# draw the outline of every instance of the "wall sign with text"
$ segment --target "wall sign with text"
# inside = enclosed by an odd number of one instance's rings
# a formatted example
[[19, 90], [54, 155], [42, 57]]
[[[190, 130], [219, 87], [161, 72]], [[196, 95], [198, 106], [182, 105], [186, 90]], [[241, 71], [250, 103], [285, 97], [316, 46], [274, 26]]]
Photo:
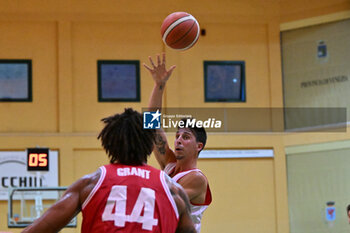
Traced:
[[17, 188], [24, 187], [28, 188], [43, 187], [58, 187], [58, 151], [47, 150], [47, 152], [43, 151], [33, 151], [30, 150], [26, 151], [0, 151], [0, 200], [8, 200], [8, 188], [12, 187]]

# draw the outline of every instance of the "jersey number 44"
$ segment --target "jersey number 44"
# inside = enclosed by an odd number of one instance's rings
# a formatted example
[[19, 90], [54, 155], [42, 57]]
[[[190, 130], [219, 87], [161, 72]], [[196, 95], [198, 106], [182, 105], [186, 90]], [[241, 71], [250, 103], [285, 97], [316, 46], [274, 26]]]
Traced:
[[[126, 222], [134, 222], [142, 224], [142, 229], [151, 231], [153, 227], [158, 224], [158, 219], [154, 219], [155, 201], [155, 191], [149, 188], [142, 187], [140, 191], [136, 202], [130, 215], [126, 215], [127, 193], [127, 186], [121, 185], [116, 185], [112, 187], [112, 188], [110, 193], [108, 197], [106, 206], [102, 215], [102, 221], [114, 221], [114, 225], [118, 227], [124, 227]], [[142, 208], [143, 210], [143, 216], [141, 216]]]

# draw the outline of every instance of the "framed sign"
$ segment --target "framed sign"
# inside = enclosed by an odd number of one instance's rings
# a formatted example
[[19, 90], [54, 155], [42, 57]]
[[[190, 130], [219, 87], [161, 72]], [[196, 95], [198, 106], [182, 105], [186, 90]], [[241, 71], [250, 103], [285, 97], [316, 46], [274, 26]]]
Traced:
[[32, 60], [6, 60], [0, 59], [0, 101], [5, 102], [17, 101], [18, 102], [32, 102]]
[[139, 61], [135, 60], [98, 60], [98, 102], [140, 102], [140, 80]]
[[204, 84], [205, 102], [245, 102], [245, 61], [204, 61]]
[[[41, 151], [21, 151], [0, 151], [0, 200], [8, 200], [8, 188], [28, 188], [51, 187], [55, 187], [59, 186], [58, 179], [59, 174], [58, 165], [58, 161], [59, 155], [58, 151], [52, 150], [47, 151], [49, 152]], [[47, 170], [39, 170], [42, 164], [47, 164]], [[39, 169], [28, 169], [28, 163], [34, 163], [29, 167], [38, 167]], [[48, 153], [50, 156], [50, 161], [48, 161], [48, 157], [45, 157], [44, 153]]]

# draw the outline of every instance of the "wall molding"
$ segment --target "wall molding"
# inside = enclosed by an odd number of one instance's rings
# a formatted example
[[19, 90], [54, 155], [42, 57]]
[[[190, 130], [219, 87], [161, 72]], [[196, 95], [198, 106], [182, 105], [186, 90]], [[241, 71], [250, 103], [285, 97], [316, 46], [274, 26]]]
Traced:
[[280, 24], [280, 31], [286, 31], [305, 27], [317, 25], [327, 23], [343, 20], [348, 19], [350, 18], [350, 11], [342, 11], [344, 12], [339, 12], [337, 13], [319, 16], [300, 20], [284, 23]]

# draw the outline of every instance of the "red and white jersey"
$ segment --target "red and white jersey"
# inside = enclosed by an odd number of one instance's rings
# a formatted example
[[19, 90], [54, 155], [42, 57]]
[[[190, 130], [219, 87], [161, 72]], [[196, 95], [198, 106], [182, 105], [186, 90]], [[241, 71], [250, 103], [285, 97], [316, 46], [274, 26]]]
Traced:
[[171, 194], [165, 179], [166, 174], [164, 172], [147, 165], [137, 166], [132, 166], [117, 164], [111, 164], [100, 167], [101, 175], [97, 183], [85, 201], [82, 206], [83, 221], [81, 233], [102, 233], [106, 232], [111, 233], [132, 233], [136, 232], [140, 233], [153, 232], [160, 233], [164, 232], [169, 233], [174, 233], [177, 227], [179, 216], [176, 204]]
[[[191, 218], [195, 226], [197, 233], [199, 233], [201, 228], [201, 220], [204, 212], [208, 207], [210, 204], [212, 200], [211, 192], [210, 189], [209, 184], [208, 182], [205, 200], [205, 202], [201, 204], [195, 204], [191, 202], [190, 201], [191, 214]], [[184, 171], [176, 174], [171, 178], [176, 182], [177, 182], [183, 177], [191, 172], [195, 171], [200, 172], [205, 176], [201, 171], [200, 169], [191, 169], [186, 171]], [[167, 174], [171, 174], [175, 168], [176, 164], [177, 163], [170, 163], [164, 168], [164, 172]]]

